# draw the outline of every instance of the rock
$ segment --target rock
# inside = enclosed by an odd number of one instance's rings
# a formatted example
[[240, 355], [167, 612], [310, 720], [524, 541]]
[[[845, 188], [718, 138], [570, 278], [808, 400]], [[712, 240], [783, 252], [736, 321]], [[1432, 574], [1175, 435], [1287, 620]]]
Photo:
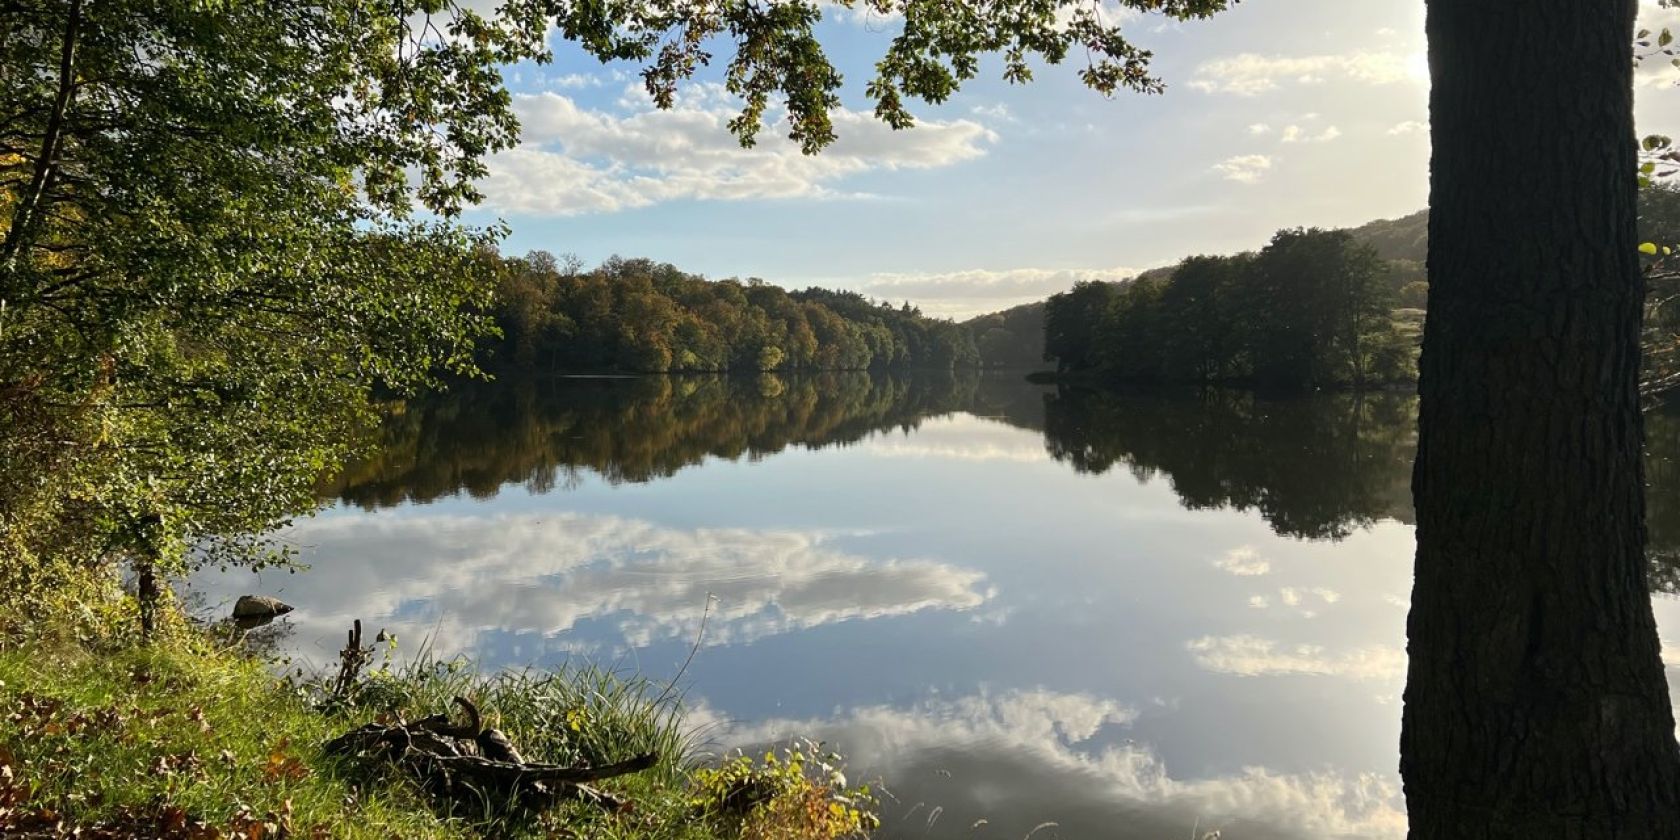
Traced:
[[244, 595], [239, 598], [233, 608], [232, 617], [240, 620], [271, 619], [293, 611], [293, 607], [272, 597], [253, 595]]

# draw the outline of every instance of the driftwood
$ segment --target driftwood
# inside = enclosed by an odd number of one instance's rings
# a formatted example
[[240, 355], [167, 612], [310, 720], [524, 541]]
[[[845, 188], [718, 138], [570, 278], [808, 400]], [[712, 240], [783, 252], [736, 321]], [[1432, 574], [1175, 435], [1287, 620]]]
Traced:
[[328, 741], [323, 748], [329, 755], [366, 756], [390, 762], [438, 797], [471, 807], [510, 805], [541, 811], [564, 799], [583, 799], [613, 811], [625, 808], [628, 802], [587, 783], [648, 769], [657, 761], [656, 754], [646, 754], [602, 767], [575, 767], [524, 761], [503, 732], [483, 726], [478, 709], [464, 697], [453, 700], [466, 713], [467, 723], [458, 726], [444, 713], [409, 722], [390, 725], [370, 723]]

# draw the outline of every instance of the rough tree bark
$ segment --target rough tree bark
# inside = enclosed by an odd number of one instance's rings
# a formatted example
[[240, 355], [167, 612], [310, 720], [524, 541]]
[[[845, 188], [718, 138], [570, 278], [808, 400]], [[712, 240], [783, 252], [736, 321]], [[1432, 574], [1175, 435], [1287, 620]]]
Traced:
[[161, 600], [161, 587], [157, 578], [155, 561], [149, 558], [135, 560], [134, 564], [136, 571], [136, 596], [142, 640], [150, 641], [156, 637], [158, 613]]
[[1680, 756], [1644, 570], [1642, 431], [1638, 385], [1642, 283], [1637, 262], [1631, 43], [1636, 0], [1429, 0], [1427, 26], [1433, 79], [1429, 299], [1420, 382], [1420, 441], [1413, 479], [1418, 538], [1401, 761], [1413, 838], [1680, 838]]

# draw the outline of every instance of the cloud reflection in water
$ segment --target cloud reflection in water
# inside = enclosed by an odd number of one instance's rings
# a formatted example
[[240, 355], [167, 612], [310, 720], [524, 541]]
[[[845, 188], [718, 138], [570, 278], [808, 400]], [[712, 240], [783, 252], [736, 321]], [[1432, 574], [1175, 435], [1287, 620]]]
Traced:
[[892, 795], [883, 806], [884, 835], [944, 838], [1021, 838], [1044, 822], [1057, 824], [1034, 836], [1070, 838], [1100, 837], [1144, 840], [1188, 836], [1192, 825], [1248, 840], [1293, 840], [1310, 837], [1404, 838], [1404, 806], [1396, 779], [1381, 774], [1326, 771], [1282, 774], [1257, 765], [1200, 779], [1175, 778], [1154, 751], [1123, 737], [1140, 712], [1092, 695], [1035, 689], [929, 700], [908, 708], [881, 705], [850, 709], [829, 719], [768, 721], [713, 734], [720, 743], [754, 747], [794, 736], [815, 736], [830, 742], [849, 757], [853, 782], [884, 778]]
[[[645, 645], [693, 636], [712, 596], [706, 641], [708, 645], [736, 644], [843, 621], [910, 614], [925, 610], [971, 610], [995, 596], [982, 572], [921, 559], [870, 559], [838, 549], [833, 541], [848, 534], [804, 530], [678, 529], [615, 516], [560, 513], [493, 515], [341, 515], [304, 522], [286, 533], [316, 570], [283, 581], [302, 639], [333, 638], [357, 618], [416, 638], [429, 634], [436, 654], [475, 652], [482, 634], [494, 631], [559, 639], [589, 620], [610, 622], [617, 638], [561, 639], [554, 649]], [[205, 586], [215, 595], [232, 595], [247, 579], [220, 577]]]

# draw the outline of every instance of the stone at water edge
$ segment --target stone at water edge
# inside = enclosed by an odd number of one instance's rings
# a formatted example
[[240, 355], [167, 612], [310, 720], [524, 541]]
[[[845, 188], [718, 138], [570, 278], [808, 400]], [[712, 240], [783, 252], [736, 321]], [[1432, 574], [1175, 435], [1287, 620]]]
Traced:
[[244, 595], [239, 598], [233, 608], [232, 617], [236, 619], [271, 619], [292, 611], [293, 607], [275, 598], [256, 595]]

